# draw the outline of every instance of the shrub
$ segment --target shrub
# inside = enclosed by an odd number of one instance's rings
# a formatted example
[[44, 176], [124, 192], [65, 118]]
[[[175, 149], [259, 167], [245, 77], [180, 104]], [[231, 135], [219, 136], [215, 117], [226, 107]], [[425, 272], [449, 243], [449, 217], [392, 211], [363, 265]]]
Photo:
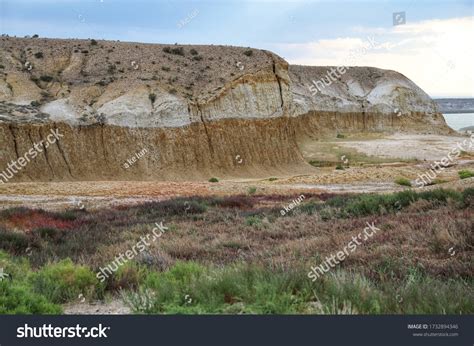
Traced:
[[411, 187], [412, 185], [410, 180], [406, 178], [400, 177], [402, 178], [397, 178], [395, 181], [396, 184], [403, 186], [407, 186]]
[[252, 195], [256, 193], [257, 189], [256, 187], [249, 187], [248, 190], [248, 194]]
[[46, 75], [42, 75], [41, 77], [40, 75], [40, 80], [44, 82], [50, 82], [54, 79], [52, 78], [54, 77]]
[[279, 179], [275, 177], [274, 177], [272, 177], [267, 180], [271, 181], [275, 181]]
[[212, 204], [225, 208], [240, 208], [240, 209], [253, 207], [254, 203], [253, 199], [242, 195], [237, 195], [239, 196], [232, 196], [224, 198], [219, 198], [214, 200]]
[[210, 182], [214, 183], [219, 182], [219, 179], [214, 177], [213, 177], [209, 179], [209, 183]]
[[474, 172], [467, 170], [460, 170], [462, 171], [458, 171], [458, 176], [459, 174], [460, 179], [465, 179], [469, 178], [474, 177]]
[[168, 200], [157, 202], [149, 202], [135, 207], [132, 209], [137, 210], [137, 215], [148, 215], [153, 216], [153, 218], [169, 216], [181, 215], [190, 214], [199, 214], [205, 212], [207, 209], [206, 205], [199, 200], [196, 200], [184, 198], [175, 198], [177, 199]]
[[183, 47], [174, 47], [172, 48], [168, 47], [164, 47], [163, 50], [165, 53], [177, 55], [184, 56], [185, 54]]
[[341, 139], [345, 138], [345, 135], [338, 133], [337, 132], [336, 138], [340, 138]]
[[170, 71], [170, 69], [171, 68], [167, 67], [164, 66], [160, 68], [164, 71]]
[[77, 219], [77, 217], [75, 212], [71, 210], [67, 210], [67, 211], [55, 213], [53, 215], [54, 218], [64, 221], [73, 221]]
[[58, 314], [62, 312], [61, 307], [50, 302], [44, 297], [39, 294], [34, 293], [26, 286], [15, 284], [5, 281], [0, 281], [0, 314]]
[[54, 228], [38, 228], [33, 231], [33, 233], [37, 233], [42, 239], [55, 239], [59, 237], [60, 235], [60, 231]]
[[153, 105], [156, 100], [156, 94], [152, 93], [151, 93], [149, 95], [149, 100], [150, 100]]
[[245, 50], [243, 54], [249, 57], [253, 55], [253, 51], [250, 49], [246, 50]]
[[462, 197], [461, 197], [464, 208], [465, 207], [473, 206], [474, 204], [474, 188], [466, 188], [462, 193]]
[[95, 39], [91, 39], [90, 44], [93, 45], [97, 45], [98, 43]]
[[39, 102], [35, 100], [33, 101], [31, 101], [30, 105], [34, 107], [39, 107], [41, 105], [40, 102]]
[[247, 226], [259, 226], [261, 223], [261, 219], [257, 216], [248, 216], [245, 221]]
[[203, 59], [202, 56], [194, 56], [192, 59], [196, 61], [201, 61]]
[[95, 275], [91, 270], [84, 266], [74, 265], [70, 259], [43, 267], [37, 272], [32, 274], [29, 280], [33, 288], [34, 292], [44, 295], [47, 299], [55, 303], [63, 303], [77, 299], [81, 294], [85, 297], [92, 297], [97, 291], [98, 280], [96, 279]]
[[198, 55], [198, 53], [193, 47], [190, 51], [190, 54], [193, 55]]
[[143, 281], [146, 275], [147, 271], [136, 264], [137, 263], [129, 262], [121, 266], [114, 274], [109, 283], [107, 288], [112, 290], [129, 289], [137, 289], [138, 287]]
[[9, 231], [5, 230], [0, 227], [0, 249], [3, 249], [7, 251], [15, 252], [20, 253], [24, 253], [25, 249], [27, 248], [29, 243], [28, 238], [24, 233], [14, 232]]
[[40, 59], [42, 59], [44, 56], [42, 52], [38, 52], [34, 54], [35, 58]]
[[343, 168], [342, 164], [337, 164], [335, 168], [337, 170], [344, 170], [344, 166]]

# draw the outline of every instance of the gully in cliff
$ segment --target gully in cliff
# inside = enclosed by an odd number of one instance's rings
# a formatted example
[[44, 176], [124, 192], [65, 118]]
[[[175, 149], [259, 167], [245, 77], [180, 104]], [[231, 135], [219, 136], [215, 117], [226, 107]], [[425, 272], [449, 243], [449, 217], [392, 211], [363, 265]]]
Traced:
[[0, 173], [0, 181], [2, 184], [6, 183], [10, 179], [24, 167], [29, 163], [31, 159], [35, 159], [39, 153], [43, 152], [42, 146], [46, 150], [50, 144], [53, 144], [60, 139], [58, 138], [64, 137], [64, 135], [60, 134], [58, 129], [51, 129], [50, 133], [47, 137], [47, 141], [40, 140], [38, 143], [34, 143], [33, 147], [21, 157], [18, 156], [17, 160], [13, 160], [7, 165], [8, 167]]

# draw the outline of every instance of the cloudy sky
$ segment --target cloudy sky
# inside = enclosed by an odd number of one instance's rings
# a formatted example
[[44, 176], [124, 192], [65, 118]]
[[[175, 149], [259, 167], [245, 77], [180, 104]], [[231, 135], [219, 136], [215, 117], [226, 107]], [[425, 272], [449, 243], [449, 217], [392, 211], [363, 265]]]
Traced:
[[[317, 1], [290, 0], [286, 1], [252, 0], [173, 1], [169, 0], [154, 1], [150, 0], [0, 0], [0, 33], [21, 36], [37, 34], [43, 37], [78, 38], [98, 38], [127, 41], [166, 43], [221, 44], [247, 46], [272, 50], [293, 64], [322, 65], [373, 66], [396, 70], [406, 75], [434, 97], [474, 97], [474, 8], [472, 0], [453, 1], [395, 0], [377, 1], [373, 0]], [[394, 24], [393, 12], [404, 12], [404, 16], [397, 16]]]

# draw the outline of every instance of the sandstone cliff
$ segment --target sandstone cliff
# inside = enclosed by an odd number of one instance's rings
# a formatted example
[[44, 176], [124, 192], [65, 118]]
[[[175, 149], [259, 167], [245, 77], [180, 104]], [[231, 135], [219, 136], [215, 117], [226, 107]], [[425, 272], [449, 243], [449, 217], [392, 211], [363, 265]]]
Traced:
[[[310, 169], [303, 160], [297, 142], [301, 137], [314, 138], [334, 135], [339, 132], [409, 132], [446, 133], [450, 132], [432, 100], [410, 80], [396, 72], [367, 67], [350, 67], [316, 93], [309, 87], [326, 76], [331, 67], [290, 66], [281, 58], [270, 52], [239, 47], [217, 46], [160, 45], [88, 40], [25, 39], [1, 37], [0, 45], [0, 171], [44, 138], [51, 129], [58, 128], [64, 137], [44, 150], [12, 179], [18, 181], [58, 180], [109, 180], [204, 179], [213, 176], [243, 176], [301, 172]], [[144, 148], [148, 153], [126, 169], [124, 163]]]

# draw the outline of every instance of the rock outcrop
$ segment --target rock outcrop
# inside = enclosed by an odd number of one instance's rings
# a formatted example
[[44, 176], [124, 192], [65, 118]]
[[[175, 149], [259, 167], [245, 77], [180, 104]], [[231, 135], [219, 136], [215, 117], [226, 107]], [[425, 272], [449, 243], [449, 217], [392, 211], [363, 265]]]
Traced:
[[[311, 169], [302, 158], [297, 142], [301, 137], [318, 138], [342, 132], [402, 132], [450, 133], [433, 100], [410, 80], [396, 72], [367, 67], [351, 67], [333, 78], [326, 76], [331, 67], [289, 66], [286, 61], [268, 51], [224, 46], [173, 46], [88, 40], [25, 39], [1, 37], [0, 45], [0, 172], [13, 160], [17, 160], [38, 142], [43, 141], [49, 130], [57, 128], [64, 135], [61, 139], [44, 150], [15, 175], [12, 181], [65, 180], [122, 180], [201, 179], [213, 176], [242, 176], [300, 172]], [[128, 167], [124, 163], [137, 152], [144, 149], [148, 153]], [[314, 85], [320, 85], [323, 80], [326, 85], [315, 93]]]

